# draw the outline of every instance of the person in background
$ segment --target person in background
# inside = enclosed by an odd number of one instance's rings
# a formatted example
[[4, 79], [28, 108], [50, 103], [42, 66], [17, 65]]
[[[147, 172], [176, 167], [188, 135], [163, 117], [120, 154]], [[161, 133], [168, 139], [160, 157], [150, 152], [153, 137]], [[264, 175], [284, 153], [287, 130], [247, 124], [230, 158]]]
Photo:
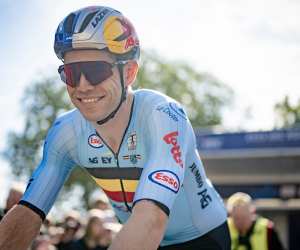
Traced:
[[232, 245], [231, 250], [282, 250], [284, 249], [276, 231], [274, 227], [274, 223], [270, 220], [256, 214], [256, 209], [251, 197], [247, 193], [238, 192], [229, 197], [227, 204], [228, 212], [230, 216], [228, 220], [229, 227]]
[[57, 250], [54, 245], [51, 244], [50, 238], [46, 235], [38, 235], [34, 240], [31, 246], [30, 250]]
[[18, 203], [22, 197], [23, 194], [25, 190], [25, 185], [19, 182], [14, 182], [16, 183], [13, 183], [9, 191], [6, 201], [6, 205], [2, 212], [1, 210], [0, 213], [0, 222], [2, 218], [14, 205], [18, 204]]
[[93, 209], [107, 210], [111, 210], [111, 207], [109, 203], [109, 199], [107, 197], [104, 193], [105, 192], [101, 192], [97, 197], [93, 197], [91, 198], [89, 204], [90, 202], [90, 208]]
[[110, 243], [110, 241], [107, 241], [108, 236], [107, 235], [107, 231], [105, 227], [104, 228], [103, 214], [101, 210], [100, 209], [98, 214], [95, 209], [93, 209], [89, 211], [89, 217], [86, 228], [84, 236], [78, 240], [71, 243], [66, 250], [107, 250]]
[[67, 214], [65, 218], [62, 226], [64, 230], [62, 235], [60, 237], [59, 241], [56, 245], [57, 249], [60, 250], [64, 250], [68, 249], [69, 244], [72, 242], [76, 240], [76, 234], [80, 228], [81, 226], [81, 224], [79, 218], [80, 216], [78, 212], [72, 210]]
[[109, 245], [113, 242], [112, 241], [116, 235], [121, 229], [123, 225], [117, 222], [106, 222], [105, 224], [104, 222], [105, 233], [104, 231], [103, 238], [102, 236], [99, 240], [99, 244], [103, 246], [104, 245]]

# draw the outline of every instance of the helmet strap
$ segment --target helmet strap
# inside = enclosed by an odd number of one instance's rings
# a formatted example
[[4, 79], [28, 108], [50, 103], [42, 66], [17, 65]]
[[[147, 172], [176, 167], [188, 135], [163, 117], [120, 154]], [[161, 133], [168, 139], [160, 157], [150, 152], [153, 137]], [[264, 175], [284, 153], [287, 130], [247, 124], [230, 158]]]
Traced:
[[105, 123], [111, 119], [113, 118], [120, 108], [122, 104], [126, 99], [127, 95], [127, 87], [125, 87], [124, 80], [123, 72], [124, 66], [124, 64], [119, 64], [117, 65], [120, 77], [120, 81], [122, 90], [120, 101], [117, 107], [107, 116], [104, 119], [97, 121], [98, 126], [99, 125], [101, 125]]

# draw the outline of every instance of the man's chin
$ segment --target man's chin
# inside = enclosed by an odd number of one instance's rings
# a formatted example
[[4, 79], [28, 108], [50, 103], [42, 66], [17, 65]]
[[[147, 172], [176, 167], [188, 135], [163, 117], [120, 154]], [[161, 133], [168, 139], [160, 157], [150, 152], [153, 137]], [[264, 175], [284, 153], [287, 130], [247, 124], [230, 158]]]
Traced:
[[96, 122], [100, 120], [102, 119], [97, 117], [91, 116], [89, 116], [83, 115], [85, 119], [91, 122]]
[[105, 118], [106, 117], [92, 115], [84, 113], [81, 113], [85, 119], [91, 122], [96, 122]]

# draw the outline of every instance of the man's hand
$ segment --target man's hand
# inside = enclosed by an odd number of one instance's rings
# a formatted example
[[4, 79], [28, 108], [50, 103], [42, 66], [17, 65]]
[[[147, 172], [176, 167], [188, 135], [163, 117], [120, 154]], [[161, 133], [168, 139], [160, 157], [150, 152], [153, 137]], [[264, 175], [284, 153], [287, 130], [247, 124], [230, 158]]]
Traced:
[[26, 207], [21, 205], [17, 205], [10, 210], [2, 220], [0, 223], [0, 250], [27, 250], [31, 242], [34, 238], [39, 232], [42, 222], [42, 220], [39, 215], [34, 212], [30, 209]]
[[148, 200], [142, 200], [137, 203], [134, 207], [132, 214], [126, 223], [113, 241], [112, 245], [109, 248], [109, 250], [156, 250], [158, 247], [163, 237], [168, 218], [166, 214], [153, 202]]

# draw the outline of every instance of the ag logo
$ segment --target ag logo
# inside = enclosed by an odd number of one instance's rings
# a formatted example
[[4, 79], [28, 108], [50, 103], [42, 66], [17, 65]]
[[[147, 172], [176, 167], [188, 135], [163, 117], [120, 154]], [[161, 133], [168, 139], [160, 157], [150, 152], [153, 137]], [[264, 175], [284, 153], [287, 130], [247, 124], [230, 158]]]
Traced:
[[101, 139], [97, 134], [93, 134], [91, 135], [90, 135], [88, 139], [88, 143], [91, 147], [95, 148], [99, 148], [103, 147], [103, 144]]
[[167, 170], [158, 170], [153, 172], [148, 176], [149, 180], [167, 189], [173, 191], [171, 192], [177, 193], [179, 189], [180, 185], [180, 182], [178, 177], [174, 172]]
[[97, 164], [98, 162], [98, 157], [93, 157], [91, 158], [90, 156], [89, 161], [89, 162], [93, 164]]

